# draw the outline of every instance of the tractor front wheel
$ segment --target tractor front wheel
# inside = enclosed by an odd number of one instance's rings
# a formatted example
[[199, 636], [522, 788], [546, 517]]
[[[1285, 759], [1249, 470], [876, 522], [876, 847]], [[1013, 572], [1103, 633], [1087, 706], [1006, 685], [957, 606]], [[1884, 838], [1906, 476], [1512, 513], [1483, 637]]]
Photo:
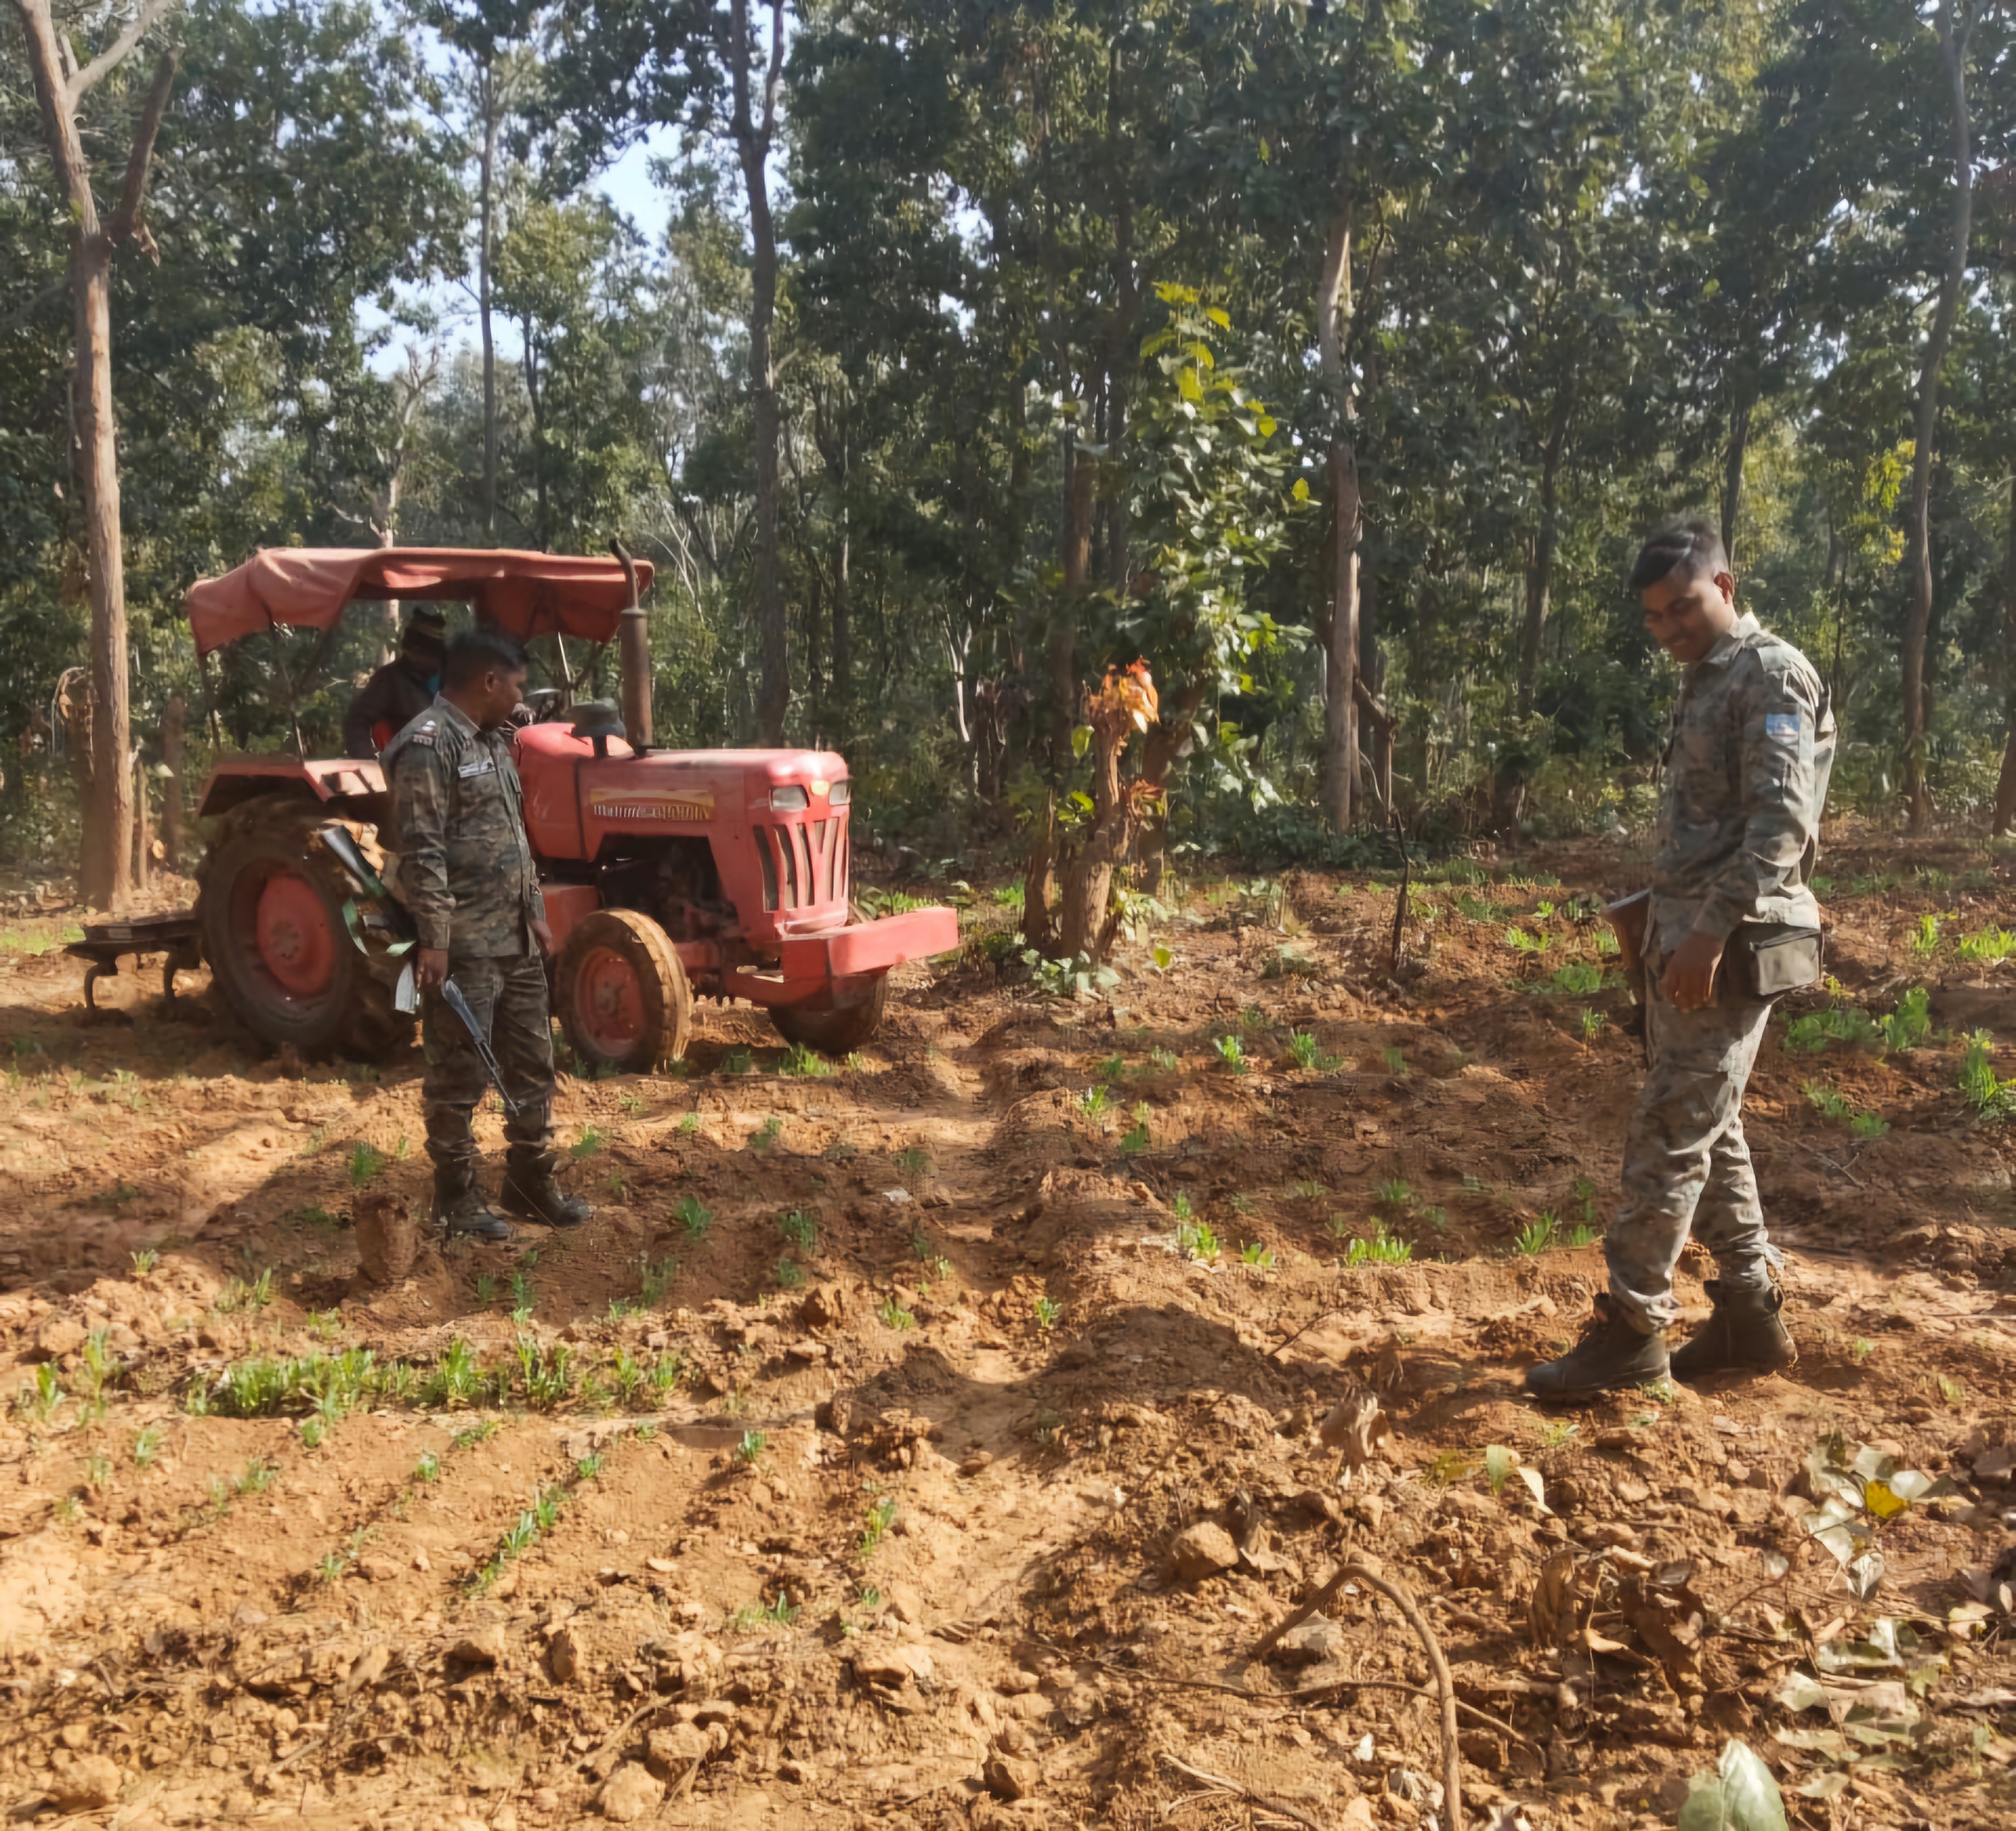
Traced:
[[201, 868], [197, 913], [203, 950], [217, 986], [231, 1012], [254, 1034], [274, 1045], [291, 1044], [305, 1056], [342, 1052], [368, 1060], [380, 1058], [410, 1029], [349, 934], [343, 912], [349, 888], [311, 836], [329, 815], [317, 805], [290, 796], [261, 796], [244, 804], [228, 815]]
[[663, 1063], [683, 1059], [691, 1037], [693, 998], [686, 972], [670, 938], [656, 922], [632, 910], [603, 909], [587, 916], [571, 930], [555, 969], [556, 1002], [564, 1034], [576, 1056], [585, 1063], [623, 1072], [650, 1073]]
[[884, 1015], [887, 977], [877, 976], [869, 988], [845, 1002], [774, 1006], [769, 1013], [773, 1026], [787, 1041], [830, 1055], [842, 1056], [863, 1045], [876, 1034]]

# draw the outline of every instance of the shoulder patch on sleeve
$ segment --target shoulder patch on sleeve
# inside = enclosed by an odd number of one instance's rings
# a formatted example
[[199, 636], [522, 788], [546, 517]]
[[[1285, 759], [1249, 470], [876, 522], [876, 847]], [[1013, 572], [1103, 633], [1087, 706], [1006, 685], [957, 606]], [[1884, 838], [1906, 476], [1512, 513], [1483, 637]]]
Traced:
[[1802, 723], [1801, 716], [1796, 711], [1766, 714], [1764, 721], [1764, 735], [1769, 740], [1796, 743], [1799, 740]]
[[436, 721], [430, 719], [412, 732], [409, 738], [409, 743], [431, 746], [436, 743]]

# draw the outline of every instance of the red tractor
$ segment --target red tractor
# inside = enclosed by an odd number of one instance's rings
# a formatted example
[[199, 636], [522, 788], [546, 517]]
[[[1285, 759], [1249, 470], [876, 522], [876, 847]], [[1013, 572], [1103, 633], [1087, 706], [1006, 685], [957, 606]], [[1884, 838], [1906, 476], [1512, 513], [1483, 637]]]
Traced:
[[[351, 602], [456, 599], [524, 639], [553, 635], [604, 645], [621, 635], [622, 705], [567, 705], [565, 688], [515, 739], [529, 839], [541, 868], [554, 946], [554, 1002], [570, 1045], [584, 1062], [640, 1072], [683, 1056], [696, 997], [743, 998], [765, 1007], [786, 1039], [833, 1053], [858, 1047], [877, 1029], [890, 969], [957, 946], [955, 912], [938, 906], [865, 923], [853, 919], [849, 898], [851, 786], [844, 760], [831, 752], [754, 750], [680, 752], [652, 747], [650, 667], [639, 594], [651, 580], [647, 562], [505, 551], [391, 549], [373, 550], [266, 549], [225, 576], [198, 582], [185, 601], [200, 654], [286, 626], [332, 630]], [[220, 762], [203, 786], [197, 813], [217, 822], [202, 868], [196, 918], [201, 945], [221, 994], [248, 1028], [272, 1043], [373, 1058], [412, 1032], [393, 995], [401, 962], [387, 951], [390, 926], [315, 836], [333, 821], [347, 826], [369, 858], [388, 808], [383, 774], [376, 761], [245, 756]]]

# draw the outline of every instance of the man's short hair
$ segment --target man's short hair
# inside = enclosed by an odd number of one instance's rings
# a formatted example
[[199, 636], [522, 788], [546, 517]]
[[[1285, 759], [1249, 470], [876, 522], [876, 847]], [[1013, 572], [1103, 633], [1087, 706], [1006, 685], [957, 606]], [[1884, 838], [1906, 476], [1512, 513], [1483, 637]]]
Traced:
[[473, 685], [488, 672], [524, 672], [527, 665], [525, 650], [515, 636], [495, 626], [480, 626], [457, 635], [448, 646], [444, 674], [444, 685], [452, 690]]
[[1640, 593], [1676, 573], [1686, 583], [1733, 571], [1719, 531], [1706, 521], [1696, 520], [1676, 521], [1662, 525], [1644, 541], [1629, 575], [1629, 588]]

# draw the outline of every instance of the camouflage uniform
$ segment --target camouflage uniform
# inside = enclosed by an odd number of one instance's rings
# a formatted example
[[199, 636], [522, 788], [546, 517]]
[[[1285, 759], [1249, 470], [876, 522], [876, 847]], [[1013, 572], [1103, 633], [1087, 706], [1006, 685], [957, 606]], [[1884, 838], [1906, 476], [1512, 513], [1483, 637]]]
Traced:
[[1646, 939], [1647, 1075], [1626, 1135], [1622, 1204], [1605, 1237], [1612, 1303], [1641, 1329], [1669, 1327], [1677, 1315], [1671, 1275], [1691, 1229], [1716, 1257], [1723, 1290], [1731, 1293], [1762, 1287], [1780, 1255], [1769, 1243], [1740, 1110], [1767, 1020], [1771, 1004], [1733, 990], [1726, 960], [1713, 1003], [1690, 1013], [1674, 1006], [1661, 983], [1666, 962], [1691, 931], [1727, 941], [1747, 922], [1819, 926], [1820, 911], [1809, 885], [1836, 742], [1834, 723], [1824, 684], [1804, 656], [1745, 615], [1683, 679], [1667, 749]]
[[[545, 966], [531, 928], [545, 915], [535, 865], [524, 831], [520, 790], [507, 731], [482, 732], [446, 698], [439, 696], [393, 739], [383, 754], [393, 800], [397, 893], [416, 921], [421, 947], [447, 950], [451, 974], [489, 1037], [518, 1114], [506, 1121], [509, 1172], [550, 1171], [558, 1160], [553, 1147], [553, 1059]], [[437, 1166], [474, 1167], [472, 1115], [489, 1085], [466, 1030], [441, 1001], [429, 999], [422, 1023], [426, 1071], [422, 1090], [429, 1153]]]

